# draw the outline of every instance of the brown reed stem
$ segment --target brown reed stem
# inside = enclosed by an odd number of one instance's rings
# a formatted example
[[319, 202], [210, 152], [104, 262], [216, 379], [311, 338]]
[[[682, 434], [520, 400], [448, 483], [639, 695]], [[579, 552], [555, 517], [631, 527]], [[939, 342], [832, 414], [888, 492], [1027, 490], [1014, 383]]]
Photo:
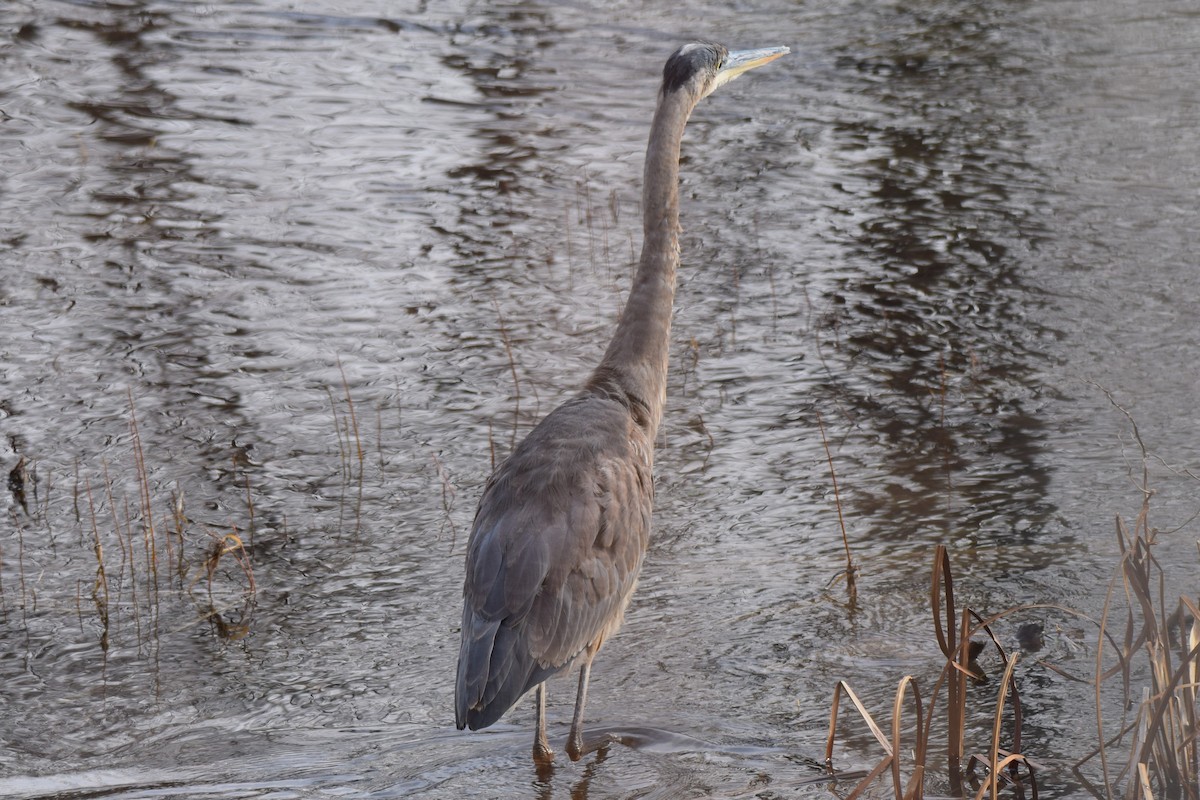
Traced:
[[[948, 554], [944, 545], [938, 544], [935, 550], [931, 596], [931, 602], [936, 637], [948, 667], [945, 673], [947, 690], [948, 766], [952, 794], [962, 795], [962, 761], [964, 749], [965, 725], [964, 714], [966, 685], [958, 667], [965, 666], [969, 640], [961, 642], [957, 635], [956, 620], [957, 613], [954, 601], [953, 582]], [[942, 619], [943, 599], [945, 612], [945, 625]]]
[[343, 443], [342, 424], [338, 415], [337, 404], [331, 389], [329, 386], [324, 386], [330, 403], [331, 414], [333, 419], [335, 433], [337, 440], [340, 460], [344, 481], [349, 479], [349, 468], [348, 441]]
[[823, 423], [822, 415], [817, 411], [816, 416], [830, 471], [839, 525], [846, 556], [846, 565], [844, 573], [846, 577], [849, 601], [852, 607], [855, 603], [857, 595], [856, 584], [856, 573], [858, 569], [854, 563], [849, 545], [836, 473], [829, 444]]
[[[353, 433], [355, 448], [359, 465], [359, 474], [361, 478], [363, 464], [365, 459], [365, 455], [361, 442], [356, 414], [346, 375], [339, 356], [337, 362], [338, 368], [341, 375], [343, 388], [347, 406], [350, 423]], [[346, 437], [349, 442], [349, 430]]]
[[449, 525], [451, 532], [450, 552], [453, 552], [457, 536], [456, 526], [454, 524], [451, 511], [453, 499], [456, 493], [436, 452], [431, 454], [437, 473], [442, 485], [442, 501], [445, 523]]
[[502, 311], [496, 298], [492, 296], [492, 302], [497, 315], [499, 332], [504, 346], [514, 386], [513, 426], [509, 448], [510, 452], [515, 449], [516, 441], [519, 425], [519, 416], [521, 397], [519, 380], [515, 363], [515, 359], [509, 334]]
[[[159, 585], [157, 565], [157, 542], [147, 468], [131, 389], [127, 390], [130, 419], [130, 428], [141, 507], [141, 523], [143, 538], [143, 548], [146, 565], [146, 573], [145, 577], [148, 612], [151, 616], [151, 624], [157, 636], [160, 605], [159, 598]], [[139, 642], [141, 641], [139, 626]]]
[[91, 523], [93, 538], [93, 550], [97, 563], [96, 577], [93, 586], [92, 595], [102, 626], [102, 631], [100, 643], [102, 651], [107, 653], [109, 645], [109, 584], [104, 562], [103, 548], [99, 533], [90, 482], [85, 479], [85, 489]]

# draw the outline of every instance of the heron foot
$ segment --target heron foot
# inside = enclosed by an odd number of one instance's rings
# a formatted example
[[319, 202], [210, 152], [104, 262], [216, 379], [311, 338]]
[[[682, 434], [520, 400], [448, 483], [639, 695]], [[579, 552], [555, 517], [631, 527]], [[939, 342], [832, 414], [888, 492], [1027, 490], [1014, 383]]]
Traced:
[[585, 750], [583, 746], [583, 738], [580, 730], [573, 727], [567, 741], [566, 747], [566, 751], [571, 761], [577, 762], [591, 750]]
[[569, 737], [566, 748], [568, 755], [572, 761], [577, 761], [592, 753], [599, 752], [603, 755], [612, 744], [617, 744], [622, 742], [620, 737], [610, 732], [594, 736], [589, 740], [585, 740], [579, 732]]
[[532, 750], [532, 757], [536, 765], [543, 766], [553, 764], [554, 758], [554, 752], [545, 738], [540, 738], [535, 740]]

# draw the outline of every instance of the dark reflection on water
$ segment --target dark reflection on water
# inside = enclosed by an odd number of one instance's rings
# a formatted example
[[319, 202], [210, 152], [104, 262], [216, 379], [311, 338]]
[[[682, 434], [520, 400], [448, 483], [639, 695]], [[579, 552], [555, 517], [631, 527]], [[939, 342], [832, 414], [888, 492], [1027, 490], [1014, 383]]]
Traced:
[[[1125, 475], [1092, 402], [1068, 388], [1064, 365], [1106, 363], [1113, 340], [1141, 353], [1194, 345], [1178, 304], [1197, 295], [1177, 251], [1188, 235], [1149, 223], [1191, 203], [1181, 144], [1165, 167], [1103, 107], [1106, 98], [1179, 121], [1192, 106], [1152, 97], [1142, 109], [1119, 81], [1170, 69], [1150, 54], [1108, 62], [1132, 30], [1111, 7], [1082, 28], [1053, 3], [955, 2], [655, 6], [347, 0], [334, 9], [261, 0], [222, 4], [147, 1], [11, 3], [0, 12], [0, 450], [9, 488], [0, 552], [0, 795], [40, 797], [99, 790], [112, 796], [643, 797], [826, 795], [819, 763], [833, 682], [848, 678], [873, 708], [885, 708], [901, 674], [929, 681], [940, 666], [927, 619], [929, 546], [949, 540], [973, 605], [985, 611], [1033, 600], [1095, 607], [1109, 566], [1090, 517], [1096, 477]], [[465, 530], [493, 459], [586, 375], [612, 329], [638, 243], [641, 158], [662, 58], [682, 39], [718, 34], [734, 45], [791, 44], [794, 54], [706, 100], [690, 125], [683, 156], [684, 251], [668, 408], [658, 455], [656, 536], [628, 623], [596, 662], [588, 730], [619, 740], [587, 760], [539, 776], [529, 761], [532, 713], [526, 704], [482, 734], [454, 732], [450, 713]], [[1074, 685], [1023, 663], [1027, 740], [1053, 760], [1083, 750]], [[826, 585], [843, 560], [817, 410], [826, 424], [863, 580], [854, 609]], [[1179, 428], [1178, 358], [1138, 364], [1156, 391], [1138, 397], [1146, 431]], [[1091, 307], [1128, 295], [1125, 264], [1104, 255], [1150, 250], [1139, 277], [1154, 288], [1126, 311], [1129, 325], [1108, 339]], [[1086, 673], [1090, 633], [1049, 619], [1044, 656]], [[564, 740], [572, 690], [569, 680], [551, 685], [551, 738]], [[871, 736], [848, 725], [838, 757], [859, 766], [874, 754]], [[1142, 223], [1108, 227], [1133, 188]], [[1147, 193], [1136, 170], [1108, 166], [1149, 162], [1158, 185]], [[1092, 165], [1072, 155], [1078, 137], [1091, 152], [1119, 152]], [[1070, 777], [1053, 774], [1045, 795], [1071, 795]]]
[[872, 486], [856, 485], [854, 512], [871, 523], [873, 538], [908, 538], [925, 528], [996, 542], [1036, 541], [1051, 520], [1055, 505], [1047, 495], [1050, 466], [1041, 455], [1045, 435], [1042, 410], [1052, 389], [1039, 376], [1050, 365], [1043, 343], [1055, 335], [1038, 322], [1045, 299], [1037, 289], [1036, 247], [1048, 234], [1033, 205], [1046, 178], [1023, 159], [1031, 136], [1011, 106], [1037, 94], [1039, 77], [1020, 56], [1025, 34], [1004, 12], [987, 4], [920, 3], [873, 13], [875, 38], [843, 45], [837, 66], [880, 111], [866, 118], [836, 124], [831, 135], [843, 167], [838, 205], [857, 269], [832, 290], [825, 337], [836, 340], [840, 364], [825, 387], [852, 426], [871, 443], [873, 464], [887, 471]]

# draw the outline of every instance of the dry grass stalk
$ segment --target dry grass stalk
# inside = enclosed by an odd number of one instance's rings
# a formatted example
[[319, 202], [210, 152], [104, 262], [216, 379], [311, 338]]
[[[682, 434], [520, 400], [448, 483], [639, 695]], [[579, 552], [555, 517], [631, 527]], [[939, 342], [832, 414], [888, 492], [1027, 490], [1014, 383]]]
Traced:
[[[1141, 477], [1135, 481], [1143, 500], [1131, 530], [1119, 515], [1116, 519], [1116, 532], [1121, 558], [1108, 587], [1100, 626], [1102, 633], [1097, 646], [1094, 679], [1098, 747], [1074, 765], [1074, 773], [1096, 797], [1163, 798], [1170, 800], [1200, 800], [1200, 754], [1197, 747], [1200, 725], [1196, 691], [1200, 681], [1200, 610], [1195, 597], [1181, 596], [1172, 604], [1168, 603], [1165, 572], [1155, 555], [1159, 531], [1150, 524], [1150, 456], [1133, 416], [1104, 388], [1096, 385], [1127, 420], [1141, 456]], [[1121, 717], [1116, 734], [1108, 735], [1102, 700], [1102, 685], [1114, 678], [1119, 679], [1123, 698]], [[1095, 787], [1083, 774], [1081, 769], [1098, 756], [1102, 787]], [[1119, 598], [1124, 598], [1124, 626], [1117, 621]], [[1122, 744], [1128, 755], [1110, 757], [1110, 750]], [[1144, 682], [1138, 702], [1134, 700], [1134, 684]], [[1105, 656], [1114, 657], [1116, 663], [1105, 669]], [[1125, 709], [1135, 708], [1134, 718], [1129, 722]], [[1195, 478], [1191, 472], [1180, 473]]]
[[[1110, 799], [1121, 794], [1128, 798], [1167, 798], [1171, 800], [1200, 800], [1200, 772], [1197, 745], [1200, 723], [1196, 691], [1200, 683], [1200, 612], [1194, 599], [1182, 595], [1172, 608], [1167, 603], [1164, 571], [1154, 554], [1157, 532], [1149, 523], [1149, 502], [1153, 492], [1143, 489], [1143, 503], [1131, 531], [1120, 516], [1115, 520], [1121, 560], [1107, 592], [1101, 626], [1105, 632], [1120, 624], [1113, 620], [1117, 597], [1125, 598], [1124, 623], [1116, 635], [1104, 635], [1097, 646], [1095, 673], [1097, 735], [1100, 745], [1075, 765], [1075, 773], [1096, 796]], [[1122, 716], [1116, 735], [1108, 735], [1101, 696], [1103, 683], [1118, 677], [1127, 706], [1135, 705], [1136, 712], [1132, 721]], [[1094, 787], [1083, 775], [1080, 769], [1098, 755], [1103, 788]], [[1111, 759], [1109, 751], [1127, 739], [1128, 757]], [[1139, 679], [1148, 681], [1134, 705], [1132, 688]], [[1107, 653], [1116, 657], [1115, 665], [1105, 668], [1105, 640], [1113, 646]], [[1140, 652], [1145, 657], [1140, 670], [1137, 657]]]
[[[330, 386], [325, 387], [338, 446], [342, 480], [340, 489], [338, 531], [339, 536], [344, 531], [347, 513], [347, 488], [356, 485], [356, 497], [354, 505], [355, 531], [356, 536], [361, 530], [361, 516], [364, 492], [364, 480], [366, 452], [361, 439], [359, 422], [344, 368], [338, 357], [337, 364], [341, 378], [345, 411], [339, 414], [339, 402]], [[253, 538], [253, 521], [251, 521], [250, 537]], [[248, 507], [253, 515], [253, 505], [249, 502]], [[247, 498], [251, 496], [247, 487]]]
[[346, 401], [350, 427], [347, 431], [347, 442], [352, 432], [354, 441], [356, 455], [359, 466], [359, 473], [361, 477], [362, 467], [365, 459], [365, 455], [360, 436], [357, 418], [345, 371], [339, 357], [337, 363], [342, 382], [344, 396]]
[[[849, 697], [870, 731], [886, 754], [859, 782], [847, 797], [854, 798], [859, 796], [886, 770], [891, 769], [896, 796], [900, 800], [905, 797], [920, 796], [901, 791], [899, 758], [896, 756], [897, 748], [893, 743], [899, 740], [898, 716], [896, 712], [902, 707], [902, 688], [910, 678], [906, 675], [897, 691], [896, 702], [893, 707], [893, 734], [891, 738], [886, 735], [849, 684], [842, 680], [836, 684], [831, 705], [830, 723], [826, 749], [826, 764], [832, 770], [832, 753], [834, 744], [838, 714], [842, 693]], [[923, 763], [920, 770], [914, 770], [914, 777], [923, 773]]]
[[335, 434], [337, 438], [339, 453], [339, 457], [342, 468], [342, 472], [344, 480], [349, 480], [349, 467], [348, 442], [343, 440], [343, 427], [338, 412], [337, 403], [332, 390], [329, 386], [325, 386], [325, 390], [329, 400]]
[[456, 495], [456, 491], [445, 470], [441, 461], [436, 453], [430, 453], [442, 487], [442, 501], [444, 520], [442, 528], [439, 532], [439, 540], [442, 532], [448, 526], [451, 533], [451, 539], [449, 551], [453, 552], [457, 537], [457, 530], [453, 520], [452, 509]]
[[4, 569], [4, 554], [2, 545], [0, 545], [0, 623], [7, 624], [8, 622], [7, 601], [5, 596], [3, 579]]
[[[966, 607], [959, 613], [954, 604], [953, 585], [948, 556], [943, 546], [938, 546], [935, 556], [931, 597], [935, 634], [946, 661], [937, 681], [928, 708], [924, 707], [915, 677], [907, 675], [900, 680], [893, 700], [891, 736], [886, 736], [848, 684], [841, 682], [835, 687], [826, 748], [826, 763], [830, 770], [840, 702], [843, 694], [849, 697], [884, 751], [884, 755], [847, 796], [847, 800], [860, 797], [885, 770], [891, 770], [893, 791], [897, 800], [919, 800], [924, 797], [924, 781], [928, 773], [927, 760], [934, 721], [938, 718], [935, 705], [944, 684], [946, 689], [947, 775], [953, 796], [963, 796], [965, 777], [981, 767], [987, 776], [977, 793], [979, 800], [989, 794], [995, 799], [1003, 781], [1023, 789], [1025, 782], [1016, 771], [1021, 763], [1026, 767], [1028, 784], [1036, 800], [1037, 785], [1032, 766], [1018, 751], [1020, 743], [1020, 702], [1013, 676], [1016, 657], [1009, 658], [992, 633], [987, 622]], [[989, 746], [985, 754], [971, 755], [966, 774], [963, 769], [966, 711], [966, 681], [982, 679], [972, 668], [975, 650], [969, 637], [981, 631], [986, 632], [998, 649], [1006, 666], [993, 716]], [[900, 743], [905, 703], [911, 693], [915, 717], [912, 771], [907, 781], [903, 781]], [[1013, 746], [1011, 752], [1001, 747], [1006, 698], [1011, 698], [1014, 710]]]
[[[20, 520], [16, 518], [15, 512], [12, 516], [18, 539], [18, 578], [21, 596], [19, 602], [23, 625], [28, 633], [28, 594], [25, 565], [24, 530]], [[7, 619], [7, 613], [4, 618]]]
[[[994, 715], [990, 747], [986, 759], [974, 754], [968, 761], [968, 772], [972, 774], [976, 766], [984, 769], [985, 778], [976, 795], [976, 800], [981, 800], [986, 795], [994, 799], [998, 797], [1000, 780], [1006, 769], [1011, 770], [1007, 775], [1016, 787], [1021, 785], [1017, 769], [1019, 764], [1024, 763], [1032, 777], [1033, 767], [1024, 756], [1018, 753], [1008, 753], [1001, 749], [1000, 744], [1002, 721], [1006, 697], [1013, 686], [1013, 673], [1018, 657], [1014, 654], [1005, 660], [1006, 666], [1002, 678]], [[1014, 737], [1017, 741], [1015, 746], [1019, 747], [1020, 714], [1018, 710], [1014, 727]], [[1038, 794], [1036, 780], [1031, 781], [1033, 798], [1036, 800]], [[1013, 699], [1018, 700], [1014, 688], [1012, 693]], [[1019, 709], [1019, 699], [1015, 705]]]
[[499, 330], [505, 350], [514, 387], [513, 426], [511, 433], [509, 448], [510, 453], [515, 448], [517, 435], [519, 427], [521, 397], [520, 388], [520, 383], [510, 336], [504, 317], [499, 304], [493, 295], [492, 302], [496, 312]]
[[[944, 679], [947, 687], [947, 768], [954, 794], [962, 794], [962, 761], [964, 753], [965, 727], [966, 676], [970, 676], [969, 663], [969, 621], [967, 613], [963, 613], [960, 627], [956, 631], [955, 624], [956, 611], [952, 576], [948, 554], [944, 546], [938, 545], [936, 549], [932, 576], [931, 603], [935, 632], [940, 649], [947, 660], [947, 669], [943, 670], [939, 683]], [[943, 628], [943, 608], [946, 622]]]
[[255, 510], [249, 475], [244, 475], [244, 482], [246, 502], [246, 506], [248, 514], [248, 527], [247, 529], [250, 547], [254, 547], [254, 537], [256, 529], [255, 518]]
[[[75, 604], [81, 628], [84, 624], [84, 596], [89, 582], [91, 601], [99, 628], [101, 649], [107, 653], [123, 634], [132, 640], [120, 644], [140, 648], [158, 644], [164, 589], [177, 588], [176, 598], [192, 594], [187, 579], [199, 555], [203, 575], [208, 575], [209, 596], [235, 597], [242, 610], [232, 624], [246, 630], [257, 591], [248, 548], [237, 528], [207, 549], [193, 549], [193, 557], [189, 563], [187, 542], [195, 537], [194, 526], [185, 513], [183, 492], [178, 486], [171, 492], [163, 522], [155, 520], [155, 500], [132, 398], [130, 396], [131, 471], [101, 462], [101, 485], [93, 487], [93, 480], [77, 472], [74, 500], [81, 545], [89, 547], [95, 560], [95, 574], [77, 582]], [[136, 483], [136, 498], [120, 492], [122, 474]], [[198, 620], [212, 620], [215, 604], [202, 602]], [[247, 480], [245, 491], [251, 525], [254, 518], [252, 494]], [[235, 569], [217, 569], [224, 561], [233, 565]], [[176, 575], [175, 581], [160, 577], [164, 566], [167, 576]], [[112, 552], [120, 553], [119, 562]]]
[[[159, 597], [157, 542], [148, 473], [131, 389], [128, 393], [131, 439], [136, 471], [140, 504], [143, 551], [146, 569], [145, 575], [146, 591], [152, 601], [148, 604], [154, 629], [157, 633], [160, 606]], [[131, 583], [135, 582], [132, 578], [132, 564], [131, 567]]]
[[109, 585], [103, 551], [103, 547], [100, 536], [90, 482], [85, 482], [85, 489], [90, 516], [93, 539], [93, 551], [97, 564], [96, 575], [92, 591], [92, 596], [102, 627], [100, 642], [101, 648], [104, 652], [108, 652], [109, 642], [109, 596]]
[[[246, 547], [235, 526], [232, 532], [220, 535], [207, 531], [213, 541], [206, 558], [189, 587], [189, 592], [203, 579], [206, 583], [207, 603], [201, 603], [203, 618], [211, 624], [220, 638], [230, 640], [239, 640], [248, 635], [257, 591], [252, 565]], [[218, 603], [214, 591], [217, 581], [218, 570], [225, 555], [234, 560], [236, 570], [245, 579], [245, 588], [240, 594], [241, 606], [236, 614], [227, 619], [224, 612], [236, 606], [232, 603]]]
[[171, 493], [170, 504], [171, 518], [174, 525], [173, 529], [168, 527], [165, 538], [167, 547], [167, 560], [175, 576], [177, 588], [182, 588], [184, 579], [186, 575], [185, 546], [184, 532], [188, 521], [184, 509], [184, 494], [182, 489], [177, 486]]
[[376, 428], [377, 444], [378, 466], [379, 473], [381, 476], [385, 473], [386, 465], [385, 456], [383, 444], [384, 440], [383, 405], [379, 403], [376, 407]]
[[[344, 464], [343, 472], [348, 482], [355, 482], [357, 486], [357, 495], [355, 505], [355, 536], [361, 531], [361, 514], [363, 501], [365, 453], [361, 440], [357, 416], [345, 372], [339, 358], [337, 362], [342, 381], [342, 386], [347, 408], [347, 420], [345, 435], [347, 452], [352, 436], [357, 464], [357, 471], [349, 461]], [[341, 531], [345, 508], [345, 496], [343, 492], [339, 522], [339, 532]]]
[[853, 607], [857, 599], [856, 575], [859, 567], [854, 563], [849, 545], [835, 469], [831, 452], [820, 412], [818, 411], [816, 415], [829, 466], [839, 524], [846, 557], [846, 566], [843, 572], [834, 578], [834, 581], [844, 576], [846, 580], [849, 604]]

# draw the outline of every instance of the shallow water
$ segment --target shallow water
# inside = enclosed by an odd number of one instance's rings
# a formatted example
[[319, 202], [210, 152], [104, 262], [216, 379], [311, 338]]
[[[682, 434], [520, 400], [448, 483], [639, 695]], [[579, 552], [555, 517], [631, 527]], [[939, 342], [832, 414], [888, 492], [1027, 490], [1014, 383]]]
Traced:
[[[568, 3], [38, 2], [0, 10], [0, 324], [6, 527], [0, 542], [0, 795], [150, 797], [636, 797], [825, 795], [823, 748], [833, 683], [846, 678], [882, 716], [903, 674], [932, 685], [942, 662], [929, 623], [928, 582], [934, 544], [950, 546], [961, 597], [985, 614], [1023, 603], [1059, 603], [1097, 614], [1115, 563], [1114, 515], [1136, 515], [1141, 462], [1127, 410], [1152, 455], [1153, 515], [1173, 589], [1195, 592], [1199, 273], [1194, 262], [1200, 139], [1200, 18], [1184, 0], [1048, 2], [619, 5], [598, 11]], [[620, 741], [598, 755], [539, 776], [530, 762], [531, 703], [481, 734], [454, 731], [452, 701], [464, 546], [477, 496], [494, 460], [585, 377], [611, 332], [639, 245], [640, 162], [661, 61], [679, 42], [700, 36], [739, 46], [790, 45], [793, 53], [705, 100], [687, 130], [682, 171], [684, 239], [668, 405], [658, 452], [655, 538], [625, 627], [598, 658], [589, 699], [589, 731]], [[1020, 663], [1026, 751], [1044, 761], [1047, 797], [1082, 793], [1068, 766], [1094, 746], [1092, 694], [1037, 661], [1090, 675], [1095, 633], [1068, 618], [1031, 612], [999, 626], [1010, 647], [1019, 621], [1044, 620], [1047, 651]], [[852, 551], [862, 570], [854, 608], [833, 579], [845, 561], [821, 423], [826, 431]], [[842, 724], [840, 763], [860, 769], [880, 757], [862, 726]], [[562, 750], [574, 680], [551, 683], [551, 733]], [[974, 688], [985, 731], [993, 687]]]

